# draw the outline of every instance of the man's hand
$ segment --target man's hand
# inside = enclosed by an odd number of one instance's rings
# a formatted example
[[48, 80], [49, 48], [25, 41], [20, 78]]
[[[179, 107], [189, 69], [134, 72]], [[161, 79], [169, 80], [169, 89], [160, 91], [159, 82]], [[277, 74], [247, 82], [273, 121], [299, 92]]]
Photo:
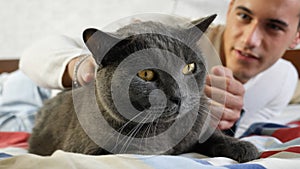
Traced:
[[[81, 86], [83, 86], [89, 83], [93, 80], [94, 80], [95, 76], [95, 72], [96, 64], [94, 58], [91, 56], [89, 56], [83, 60], [82, 61], [78, 66], [77, 71], [77, 80]], [[75, 80], [74, 78], [73, 80]]]
[[221, 119], [218, 126], [221, 130], [229, 129], [240, 117], [240, 113], [243, 106], [243, 99], [245, 90], [242, 84], [234, 78], [231, 70], [225, 67], [221, 66], [216, 66], [212, 68], [212, 74], [207, 76], [206, 80], [205, 93], [211, 99], [211, 104], [212, 104], [211, 108], [212, 114], [222, 114]]
[[[81, 56], [71, 60], [68, 64], [63, 77], [63, 83], [64, 87], [71, 87], [72, 85], [72, 81], [74, 81], [76, 79], [79, 84], [80, 85], [82, 86], [87, 84], [93, 80], [94, 80], [95, 76], [95, 72], [96, 64], [94, 59], [92, 56], [84, 57], [86, 56]], [[74, 77], [75, 75], [75, 69], [77, 69], [76, 76], [76, 78]]]

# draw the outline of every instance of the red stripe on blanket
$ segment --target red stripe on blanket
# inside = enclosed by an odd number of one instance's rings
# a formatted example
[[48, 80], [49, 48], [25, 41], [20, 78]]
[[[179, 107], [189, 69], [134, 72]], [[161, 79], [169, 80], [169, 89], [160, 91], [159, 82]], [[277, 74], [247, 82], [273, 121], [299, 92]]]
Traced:
[[294, 127], [292, 128], [284, 128], [278, 129], [271, 135], [274, 137], [278, 139], [283, 142], [286, 142], [294, 139], [300, 137], [300, 127]]
[[288, 123], [288, 125], [295, 125], [300, 126], [300, 121], [295, 121]]
[[15, 147], [26, 148], [26, 149], [28, 148], [28, 144], [27, 142], [30, 135], [29, 133], [23, 132], [0, 132], [0, 148], [11, 147]]
[[276, 154], [280, 152], [287, 152], [300, 153], [300, 147], [298, 146], [294, 147], [290, 147], [286, 149], [274, 151], [268, 151], [264, 152], [261, 154], [261, 158], [266, 158], [272, 155]]

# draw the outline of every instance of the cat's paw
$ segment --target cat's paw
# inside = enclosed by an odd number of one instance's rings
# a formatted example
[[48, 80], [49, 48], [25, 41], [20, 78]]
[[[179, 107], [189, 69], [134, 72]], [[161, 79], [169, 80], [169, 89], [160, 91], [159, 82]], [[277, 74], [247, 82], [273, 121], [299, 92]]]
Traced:
[[252, 143], [244, 141], [239, 141], [234, 143], [230, 146], [232, 147], [231, 152], [232, 150], [231, 158], [241, 163], [246, 162], [259, 158], [260, 154], [258, 150]]

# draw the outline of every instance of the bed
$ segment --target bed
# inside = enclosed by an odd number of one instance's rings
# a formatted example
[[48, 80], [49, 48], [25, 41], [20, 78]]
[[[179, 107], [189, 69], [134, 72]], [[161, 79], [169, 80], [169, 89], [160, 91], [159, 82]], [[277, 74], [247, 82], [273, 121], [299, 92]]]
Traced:
[[[299, 168], [300, 164], [300, 88], [300, 84], [298, 84], [298, 88], [293, 99], [278, 120], [284, 123], [284, 125], [280, 124], [261, 123], [252, 126], [246, 136], [241, 140], [246, 140], [251, 142], [257, 146], [261, 153], [262, 158], [245, 163], [240, 164], [233, 160], [223, 157], [210, 158], [199, 154], [192, 153], [184, 154], [178, 156], [160, 155], [152, 156], [125, 154], [127, 155], [116, 155], [92, 156], [61, 151], [57, 151], [50, 156], [44, 157], [38, 156], [27, 152], [28, 144], [26, 143], [31, 133], [21, 132], [0, 132], [0, 168], [20, 168], [24, 169], [29, 168], [88, 168], [105, 168], [109, 169], [116, 168], [132, 168], [130, 169], [141, 168], [153, 169], [160, 168], [171, 168], [175, 169], [184, 168], [208, 168], [212, 169], [223, 168], [230, 168], [234, 169], [245, 168], [261, 169], [266, 168]], [[295, 66], [299, 73], [300, 80], [300, 50], [290, 50], [285, 53], [284, 58], [292, 62]], [[0, 73], [15, 71], [18, 67], [18, 60], [2, 60], [0, 63]]]

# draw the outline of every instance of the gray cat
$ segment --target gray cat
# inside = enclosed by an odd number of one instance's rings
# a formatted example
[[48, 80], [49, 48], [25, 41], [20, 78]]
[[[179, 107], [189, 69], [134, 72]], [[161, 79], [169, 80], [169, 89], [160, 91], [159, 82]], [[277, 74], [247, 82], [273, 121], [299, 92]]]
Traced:
[[[192, 27], [187, 25], [173, 26], [151, 21], [132, 23], [120, 29], [113, 34], [94, 29], [88, 29], [84, 31], [83, 36], [86, 45], [93, 55], [99, 67], [96, 74], [96, 81], [86, 86], [63, 92], [46, 102], [37, 114], [36, 123], [29, 141], [29, 152], [41, 155], [49, 155], [59, 149], [72, 152], [96, 155], [114, 153], [161, 154], [178, 154], [190, 152], [196, 152], [211, 156], [225, 156], [241, 162], [245, 162], [259, 157], [258, 150], [251, 143], [239, 140], [225, 135], [214, 127], [208, 125], [206, 121], [210, 115], [208, 99], [204, 96], [202, 90], [205, 82], [206, 68], [205, 61], [201, 55], [201, 51], [196, 44], [202, 33], [193, 33], [196, 29], [204, 32], [216, 16], [214, 15], [201, 20]], [[115, 104], [116, 100], [120, 100], [122, 104]], [[128, 103], [132, 106], [127, 109]]]

